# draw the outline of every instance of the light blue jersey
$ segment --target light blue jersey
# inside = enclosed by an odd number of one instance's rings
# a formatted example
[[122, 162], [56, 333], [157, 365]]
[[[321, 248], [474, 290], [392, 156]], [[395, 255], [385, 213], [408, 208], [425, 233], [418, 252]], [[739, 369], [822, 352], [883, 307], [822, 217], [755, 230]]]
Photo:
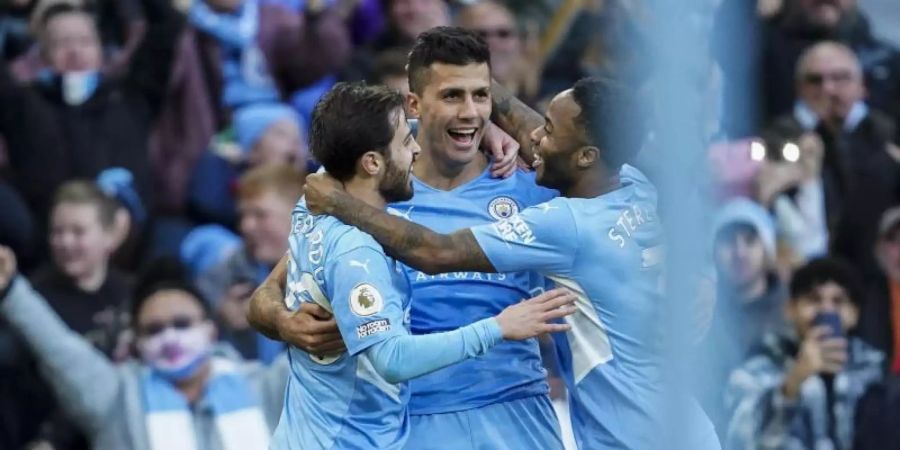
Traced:
[[[658, 439], [661, 435], [662, 389], [663, 385], [660, 329], [664, 319], [661, 291], [662, 273], [662, 230], [656, 214], [656, 191], [640, 172], [625, 165], [621, 171], [622, 187], [595, 198], [558, 198], [525, 210], [520, 214], [495, 223], [473, 227], [472, 232], [494, 267], [501, 272], [536, 270], [576, 294], [577, 313], [566, 318], [572, 329], [557, 341], [561, 367], [571, 395], [571, 418], [580, 449], [650, 449], [665, 448]], [[684, 414], [697, 416], [689, 420], [699, 431], [683, 430], [689, 434], [713, 433], [707, 418], [693, 403], [685, 408]]]
[[409, 288], [405, 274], [370, 236], [329, 216], [311, 216], [301, 201], [293, 213], [285, 302], [289, 309], [296, 309], [300, 302], [314, 302], [333, 312], [348, 351], [337, 358], [320, 358], [291, 346], [289, 350], [291, 371], [281, 418], [273, 438], [273, 448], [306, 450], [329, 449], [402, 449], [409, 432], [407, 406], [409, 393], [405, 383], [389, 384], [376, 372], [365, 350], [394, 336], [408, 334]]
[[[482, 356], [465, 361], [411, 381], [410, 413], [414, 415], [455, 412], [532, 396], [547, 394], [546, 374], [542, 366], [537, 341], [533, 340], [504, 342]], [[412, 287], [411, 329], [414, 334], [427, 334], [454, 329], [477, 320], [498, 315], [505, 307], [532, 296], [530, 290], [537, 285], [544, 286], [529, 272], [506, 271], [496, 274], [461, 272], [431, 275], [404, 266]], [[449, 233], [458, 229], [510, 217], [522, 209], [548, 200], [556, 196], [558, 192], [535, 185], [533, 173], [518, 171], [511, 177], [503, 180], [491, 178], [489, 167], [479, 177], [450, 191], [435, 189], [413, 177], [415, 197], [409, 201], [390, 205], [388, 211], [441, 233]], [[555, 416], [547, 419], [556, 422]]]

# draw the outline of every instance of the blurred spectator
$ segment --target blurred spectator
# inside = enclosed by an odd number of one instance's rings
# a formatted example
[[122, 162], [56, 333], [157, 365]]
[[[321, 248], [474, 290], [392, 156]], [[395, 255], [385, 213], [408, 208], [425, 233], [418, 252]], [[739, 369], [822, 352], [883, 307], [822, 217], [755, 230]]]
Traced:
[[139, 358], [117, 366], [63, 324], [41, 295], [32, 289], [27, 280], [15, 274], [15, 259], [6, 247], [0, 249], [0, 313], [24, 339], [39, 361], [45, 379], [53, 388], [63, 409], [89, 436], [93, 448], [114, 450], [130, 448], [158, 449], [189, 448], [216, 450], [230, 448], [266, 448], [280, 413], [287, 374], [286, 360], [265, 369], [254, 363], [241, 362], [225, 347], [215, 345], [216, 327], [209, 318], [207, 305], [193, 288], [170, 269], [155, 268], [139, 284], [134, 296], [131, 326], [135, 339], [134, 347]]
[[868, 274], [866, 286], [869, 294], [862, 305], [859, 329], [860, 336], [887, 355], [887, 367], [892, 374], [900, 375], [900, 306], [900, 208], [896, 206], [885, 212], [881, 219], [875, 251], [881, 270]]
[[390, 48], [411, 46], [419, 34], [434, 27], [443, 26], [449, 26], [451, 21], [448, 6], [444, 0], [384, 0], [388, 21], [388, 26], [381, 36], [374, 41], [372, 50], [376, 52]]
[[[810, 47], [798, 61], [795, 79], [799, 95], [793, 113], [776, 119], [765, 135], [775, 143], [776, 159], [796, 161], [799, 155], [779, 154], [785, 143], [797, 143], [805, 133], [814, 133], [822, 143], [821, 178], [797, 187], [797, 192], [792, 194], [804, 210], [811, 221], [819, 226], [834, 250], [855, 263], [864, 264], [869, 261], [877, 222], [885, 203], [900, 201], [893, 187], [898, 174], [898, 164], [890, 159], [885, 151], [895, 126], [889, 118], [870, 108], [864, 100], [865, 92], [860, 63], [851, 50], [842, 44], [823, 42]], [[849, 239], [851, 244], [839, 244]]]
[[[346, 26], [339, 15], [329, 7], [327, 1], [306, 1], [301, 12], [276, 3], [251, 0], [211, 0], [194, 2], [189, 11], [190, 25], [179, 39], [172, 75], [153, 143], [153, 165], [157, 169], [156, 188], [161, 194], [162, 206], [169, 212], [182, 213], [188, 198], [187, 192], [193, 168], [217, 131], [225, 129], [231, 121], [233, 108], [260, 101], [288, 101], [298, 90], [313, 89], [312, 99], [328, 85], [329, 75], [337, 72], [347, 61], [352, 50]], [[309, 106], [310, 100], [298, 102]]]
[[[746, 117], [746, 122], [732, 129], [743, 134], [753, 133], [753, 124], [758, 125], [791, 110], [795, 95], [794, 70], [800, 57], [809, 47], [826, 40], [837, 41], [850, 47], [859, 57], [868, 92], [868, 101], [874, 107], [887, 113], [896, 119], [900, 119], [900, 53], [888, 44], [874, 37], [867, 19], [857, 6], [857, 0], [800, 0], [784, 1], [781, 9], [767, 18], [757, 19], [764, 22], [748, 34], [753, 26], [735, 26], [739, 13], [748, 18], [755, 16], [756, 1], [735, 1], [731, 2], [729, 19], [723, 19], [723, 29], [727, 32], [717, 37], [725, 43], [720, 60], [726, 68], [727, 82], [734, 83], [729, 91], [737, 95], [728, 98], [728, 108], [742, 108], [741, 102], [762, 102], [760, 117]], [[753, 83], [761, 85], [757, 95], [742, 96], [739, 91], [754, 92]], [[728, 43], [746, 43], [738, 49]]]
[[374, 83], [385, 85], [396, 90], [405, 96], [409, 93], [409, 84], [406, 71], [406, 67], [408, 56], [408, 51], [399, 49], [390, 49], [377, 54], [375, 58], [373, 74], [372, 78]]
[[417, 36], [422, 32], [437, 26], [447, 26], [451, 24], [450, 11], [445, 0], [384, 0], [383, 4], [387, 18], [387, 26], [382, 33], [368, 45], [357, 49], [352, 61], [341, 73], [341, 79], [347, 81], [371, 80], [374, 68], [374, 58], [383, 51], [390, 50], [400, 51], [411, 48]]
[[[124, 329], [127, 316], [126, 304], [132, 289], [130, 277], [110, 265], [110, 258], [127, 233], [126, 213], [92, 181], [70, 181], [61, 186], [56, 194], [51, 212], [49, 243], [52, 262], [38, 270], [31, 278], [35, 289], [68, 326], [108, 357], [114, 358], [120, 332]], [[86, 448], [85, 439], [67, 419], [57, 414], [45, 428], [44, 438], [58, 448]], [[37, 379], [21, 379], [20, 384], [37, 383], [49, 392], [48, 385]], [[46, 418], [33, 416], [32, 420], [41, 421]]]
[[835, 449], [850, 449], [853, 442], [854, 408], [868, 386], [881, 379], [883, 354], [853, 335], [859, 316], [858, 303], [861, 299], [861, 284], [850, 267], [834, 259], [821, 259], [810, 262], [795, 273], [790, 286], [790, 296], [785, 310], [785, 318], [793, 326], [793, 334], [767, 335], [762, 349], [731, 374], [726, 395], [726, 405], [733, 413], [724, 447], [731, 449], [777, 449], [781, 450], [826, 448]]
[[786, 289], [775, 270], [775, 228], [769, 213], [759, 205], [745, 198], [737, 198], [728, 203], [719, 210], [715, 217], [713, 253], [717, 274], [716, 305], [709, 332], [701, 346], [704, 362], [703, 378], [700, 382], [704, 407], [722, 433], [727, 422], [722, 400], [724, 386], [731, 372], [742, 364], [755, 346], [759, 345], [765, 334], [783, 332], [782, 312], [787, 295]]
[[852, 450], [879, 450], [900, 448], [900, 430], [897, 426], [900, 421], [900, 378], [896, 375], [890, 375], [883, 382], [872, 385], [858, 402], [856, 413], [855, 440]]
[[17, 85], [0, 61], [0, 132], [8, 146], [12, 183], [19, 189], [38, 218], [42, 230], [53, 193], [60, 184], [71, 178], [93, 178], [108, 167], [120, 167], [130, 172], [144, 205], [150, 205], [150, 168], [148, 162], [148, 139], [160, 96], [165, 86], [173, 37], [169, 37], [177, 26], [177, 19], [163, 1], [145, 0], [150, 36], [136, 53], [131, 73], [125, 78], [108, 77], [100, 73], [102, 58], [101, 45], [94, 20], [86, 11], [64, 4], [49, 7], [43, 17], [42, 54], [50, 69], [31, 85]]
[[223, 325], [223, 339], [230, 342], [247, 358], [259, 359], [268, 363], [283, 349], [283, 344], [268, 339], [251, 328], [245, 319], [249, 306], [250, 295], [287, 251], [292, 209], [301, 196], [304, 179], [303, 174], [292, 167], [284, 165], [270, 165], [252, 169], [242, 176], [238, 184], [238, 207], [240, 218], [239, 228], [243, 247], [198, 277], [198, 287], [212, 305]]
[[10, 61], [27, 51], [32, 46], [32, 38], [29, 32], [29, 17], [37, 0], [6, 0], [0, 6], [0, 60]]
[[518, 97], [527, 103], [532, 101], [537, 97], [538, 80], [541, 69], [540, 64], [534, 64], [526, 59], [525, 48], [526, 43], [523, 37], [523, 32], [520, 28], [513, 13], [503, 4], [498, 1], [488, 0], [475, 3], [460, 10], [456, 18], [456, 25], [476, 32], [488, 43], [491, 54], [490, 64], [492, 77], [510, 90]]
[[69, 327], [81, 335], [108, 356], [112, 355], [122, 323], [126, 303], [131, 291], [131, 281], [127, 275], [110, 266], [110, 258], [124, 238], [126, 231], [122, 210], [91, 181], [71, 181], [61, 186], [56, 194], [51, 214], [49, 240], [52, 263], [38, 270], [31, 278], [34, 287]]
[[305, 139], [298, 123], [299, 117], [290, 107], [277, 103], [262, 103], [242, 107], [234, 113], [233, 129], [240, 148], [235, 149], [231, 144], [215, 145], [202, 156], [195, 169], [190, 184], [189, 209], [195, 219], [203, 223], [211, 222], [233, 227], [237, 224], [237, 211], [234, 192], [238, 179], [245, 169], [267, 164], [284, 165], [305, 169], [306, 154]]
[[207, 63], [212, 63], [213, 73], [206, 74], [216, 80], [209, 85], [213, 102], [230, 109], [261, 101], [277, 101], [299, 88], [309, 85], [342, 65], [349, 54], [350, 44], [345, 27], [338, 16], [328, 9], [325, 1], [305, 2], [306, 9], [300, 14], [275, 4], [263, 3], [251, 0], [207, 0], [194, 2], [188, 14], [193, 34]]
[[35, 238], [36, 240], [35, 226], [32, 214], [24, 200], [17, 190], [0, 176], [0, 209], [3, 213], [0, 217], [0, 245], [10, 246], [19, 254], [23, 255], [23, 266], [30, 268], [30, 261], [34, 256]]

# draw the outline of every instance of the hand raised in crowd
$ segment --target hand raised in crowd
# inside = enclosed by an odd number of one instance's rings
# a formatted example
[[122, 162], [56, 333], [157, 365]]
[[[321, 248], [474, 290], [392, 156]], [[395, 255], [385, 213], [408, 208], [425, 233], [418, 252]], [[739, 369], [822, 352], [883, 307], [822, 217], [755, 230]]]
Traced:
[[327, 173], [309, 174], [306, 179], [306, 183], [304, 187], [304, 194], [307, 207], [312, 214], [332, 214], [335, 196], [346, 194], [341, 183]]
[[300, 309], [295, 312], [285, 311], [279, 316], [277, 326], [278, 332], [282, 340], [311, 354], [321, 356], [330, 356], [340, 354], [346, 350], [344, 343], [332, 314], [317, 304], [311, 303], [301, 303]]
[[798, 395], [802, 384], [808, 377], [820, 374], [835, 374], [841, 371], [848, 358], [847, 347], [847, 340], [842, 337], [827, 337], [830, 332], [829, 326], [817, 326], [810, 329], [802, 343], [794, 366], [787, 376], [784, 385], [784, 393], [786, 397], [794, 399]]
[[575, 298], [572, 293], [564, 289], [553, 289], [538, 296], [507, 307], [496, 317], [505, 339], [518, 340], [526, 339], [543, 334], [566, 331], [570, 329], [569, 324], [555, 323], [556, 320], [575, 313], [578, 309], [574, 306]]
[[8, 247], [0, 246], [0, 292], [5, 291], [9, 286], [17, 271], [17, 263], [16, 258], [12, 250]]

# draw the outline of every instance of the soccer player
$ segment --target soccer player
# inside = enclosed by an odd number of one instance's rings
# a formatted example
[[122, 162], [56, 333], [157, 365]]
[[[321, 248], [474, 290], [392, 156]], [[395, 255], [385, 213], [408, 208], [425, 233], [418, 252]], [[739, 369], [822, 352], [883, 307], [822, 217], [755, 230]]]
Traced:
[[[421, 34], [409, 56], [408, 74], [411, 91], [407, 104], [409, 112], [420, 119], [417, 140], [423, 149], [413, 168], [414, 198], [390, 204], [387, 210], [441, 233], [509, 217], [529, 206], [554, 198], [558, 192], [537, 186], [533, 173], [518, 171], [504, 180], [492, 179], [490, 161], [478, 148], [489, 126], [492, 107], [488, 46], [474, 33], [459, 28], [440, 27]], [[411, 433], [409, 447], [418, 450], [461, 450], [487, 448], [494, 450], [563, 449], [558, 422], [552, 406], [536, 340], [501, 343], [490, 352], [411, 381]], [[531, 290], [541, 282], [529, 272], [484, 273], [475, 271], [429, 274], [404, 266], [412, 288], [411, 327], [413, 334], [429, 334], [458, 328], [472, 321], [492, 317], [510, 305], [532, 296]], [[270, 297], [276, 301], [283, 296], [276, 290]], [[464, 444], [458, 436], [466, 436]]]
[[[656, 213], [656, 192], [650, 183], [635, 169], [625, 164], [641, 146], [645, 134], [634, 94], [625, 87], [606, 79], [583, 79], [551, 100], [544, 122], [530, 133], [538, 184], [560, 190], [562, 196], [493, 223], [466, 228], [450, 234], [440, 234], [419, 225], [362, 204], [343, 192], [334, 181], [319, 175], [307, 180], [306, 194], [310, 210], [330, 213], [368, 232], [398, 259], [427, 273], [469, 270], [483, 272], [535, 270], [576, 293], [579, 312], [566, 320], [573, 327], [558, 343], [564, 375], [571, 395], [571, 415], [578, 445], [583, 449], [648, 449], [673, 448], [666, 440], [663, 406], [665, 396], [659, 331], [663, 310], [660, 293], [662, 232]], [[717, 449], [719, 445], [710, 422], [696, 404], [688, 401], [679, 413], [687, 426], [680, 430], [690, 449]], [[508, 103], [499, 113], [509, 114]]]
[[[295, 311], [301, 302], [313, 302], [332, 312], [348, 351], [332, 357], [310, 354], [296, 348], [290, 348], [291, 372], [282, 416], [273, 438], [273, 448], [310, 449], [404, 449], [409, 430], [407, 409], [408, 389], [403, 382], [468, 358], [484, 354], [505, 339], [521, 340], [569, 327], [552, 321], [574, 311], [573, 299], [559, 290], [510, 306], [495, 317], [483, 319], [455, 330], [416, 337], [408, 333], [409, 291], [407, 276], [370, 236], [331, 217], [309, 215], [301, 200], [293, 215], [289, 255], [274, 271], [286, 271], [287, 285], [286, 306]], [[386, 88], [340, 83], [327, 93], [315, 109], [312, 122], [311, 150], [329, 173], [342, 180], [348, 193], [364, 204], [383, 209], [388, 201], [406, 200], [412, 196], [411, 169], [419, 150], [405, 119], [402, 96]]]

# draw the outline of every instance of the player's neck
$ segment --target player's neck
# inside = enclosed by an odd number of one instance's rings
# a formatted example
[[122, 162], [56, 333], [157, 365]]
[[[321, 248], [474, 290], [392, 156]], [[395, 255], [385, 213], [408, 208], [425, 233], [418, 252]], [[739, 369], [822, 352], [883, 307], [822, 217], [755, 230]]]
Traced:
[[618, 189], [621, 185], [620, 178], [618, 172], [611, 173], [604, 168], [591, 171], [576, 179], [570, 187], [562, 192], [563, 196], [573, 198], [595, 198]]
[[378, 190], [377, 186], [368, 180], [361, 180], [357, 178], [353, 178], [345, 183], [345, 191], [353, 197], [362, 201], [378, 209], [383, 210], [386, 206], [386, 202], [385, 200]]
[[436, 189], [448, 191], [467, 183], [480, 176], [486, 168], [488, 163], [486, 156], [479, 152], [471, 162], [463, 164], [458, 164], [435, 157], [435, 152], [430, 151], [426, 143], [414, 165], [413, 172], [420, 181]]

